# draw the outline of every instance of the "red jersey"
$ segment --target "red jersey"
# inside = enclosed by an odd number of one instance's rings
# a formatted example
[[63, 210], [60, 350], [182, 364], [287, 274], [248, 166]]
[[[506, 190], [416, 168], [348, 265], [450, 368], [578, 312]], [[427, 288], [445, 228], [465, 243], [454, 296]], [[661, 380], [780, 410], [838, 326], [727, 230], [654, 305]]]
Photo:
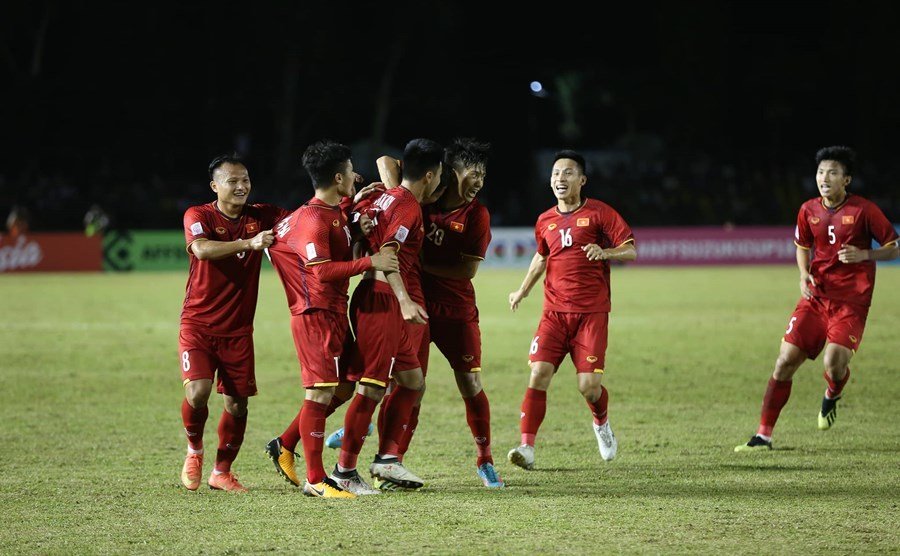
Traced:
[[422, 209], [414, 194], [404, 187], [398, 186], [382, 192], [375, 192], [356, 206], [355, 212], [365, 211], [373, 221], [375, 226], [367, 238], [371, 250], [376, 253], [381, 247], [392, 244], [396, 246], [401, 276], [410, 299], [419, 304], [424, 306], [424, 297], [421, 287], [419, 253], [422, 247], [424, 236]]
[[610, 267], [608, 261], [589, 261], [581, 247], [593, 243], [605, 249], [618, 247], [628, 242], [634, 242], [632, 231], [623, 218], [607, 204], [593, 199], [585, 199], [581, 207], [571, 212], [563, 213], [556, 208], [550, 209], [539, 216], [535, 229], [538, 253], [547, 258], [544, 311], [589, 313], [610, 311]]
[[860, 249], [871, 249], [873, 238], [883, 245], [898, 242], [898, 234], [879, 208], [873, 203], [861, 197], [849, 193], [843, 203], [835, 208], [826, 208], [821, 197], [811, 199], [802, 205], [799, 212], [795, 232], [795, 242], [799, 247], [814, 250], [810, 271], [816, 285], [812, 290], [815, 296], [867, 306], [870, 305], [875, 282], [876, 265], [874, 261], [846, 264], [839, 261], [837, 253], [843, 245], [852, 245]]
[[[426, 264], [444, 265], [461, 261], [465, 258], [483, 260], [491, 239], [489, 211], [477, 199], [460, 207], [444, 213], [438, 202], [423, 207], [426, 240], [423, 246], [423, 259]], [[422, 283], [427, 302], [460, 307], [471, 307], [475, 305], [475, 291], [470, 279], [453, 279], [440, 277], [423, 272]]]
[[252, 324], [256, 308], [262, 252], [249, 250], [218, 260], [198, 260], [190, 248], [191, 243], [199, 239], [227, 242], [254, 237], [262, 231], [271, 229], [277, 221], [287, 216], [288, 212], [278, 207], [267, 204], [246, 204], [241, 216], [233, 220], [217, 210], [215, 201], [208, 204], [190, 207], [184, 214], [183, 225], [190, 263], [189, 274], [181, 319], [182, 326], [192, 326], [202, 328], [209, 335], [234, 336], [252, 333]]
[[346, 315], [348, 297], [349, 277], [331, 281], [323, 281], [313, 267], [319, 264], [352, 260], [351, 236], [346, 215], [340, 206], [331, 206], [318, 199], [313, 198], [275, 226], [276, 239], [269, 251], [273, 264], [283, 284], [292, 315], [298, 315], [313, 309], [324, 309]]

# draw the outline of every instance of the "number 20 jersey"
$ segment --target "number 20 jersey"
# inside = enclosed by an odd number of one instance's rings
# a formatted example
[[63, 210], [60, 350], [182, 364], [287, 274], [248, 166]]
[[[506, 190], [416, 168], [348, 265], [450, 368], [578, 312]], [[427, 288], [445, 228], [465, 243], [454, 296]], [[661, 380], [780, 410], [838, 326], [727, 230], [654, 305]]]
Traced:
[[580, 207], [572, 212], [562, 213], [555, 207], [541, 214], [535, 226], [535, 236], [538, 253], [548, 259], [544, 284], [545, 292], [544, 311], [582, 313], [609, 312], [611, 307], [610, 298], [610, 267], [608, 261], [590, 261], [581, 247], [594, 243], [604, 249], [615, 248], [634, 241], [633, 233], [623, 218], [609, 205], [594, 199], [586, 199]]

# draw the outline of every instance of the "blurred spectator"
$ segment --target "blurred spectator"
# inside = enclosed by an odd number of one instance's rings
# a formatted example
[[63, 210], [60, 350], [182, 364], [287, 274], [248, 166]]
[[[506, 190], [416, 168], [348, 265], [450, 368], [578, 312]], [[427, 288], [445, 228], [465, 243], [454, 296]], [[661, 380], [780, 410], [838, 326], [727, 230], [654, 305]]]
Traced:
[[6, 227], [10, 235], [14, 237], [27, 232], [29, 228], [30, 218], [30, 213], [25, 207], [18, 205], [13, 205], [9, 214], [6, 220]]
[[108, 228], [110, 220], [108, 216], [105, 212], [97, 203], [91, 205], [91, 206], [85, 215], [83, 220], [84, 222], [85, 234], [89, 237], [99, 233], [102, 234]]

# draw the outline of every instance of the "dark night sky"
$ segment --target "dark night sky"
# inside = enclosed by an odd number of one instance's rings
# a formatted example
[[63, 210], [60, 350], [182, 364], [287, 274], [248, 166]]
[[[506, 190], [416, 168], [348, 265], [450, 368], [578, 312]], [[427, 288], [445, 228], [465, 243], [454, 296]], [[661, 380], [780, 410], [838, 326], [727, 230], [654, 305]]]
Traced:
[[[826, 144], [851, 144], [872, 169], [866, 187], [897, 205], [893, 188], [900, 123], [897, 26], [900, 10], [894, 3], [823, 2], [819, 7], [753, 2], [640, 3], [585, 9], [549, 6], [523, 14], [475, 3], [375, 3], [362, 7], [310, 7], [298, 2], [267, 2], [232, 8], [195, 3], [57, 2], [44, 1], [4, 3], [0, 10], [0, 117], [6, 141], [0, 160], [0, 212], [19, 201], [48, 214], [79, 213], [94, 200], [112, 207], [172, 197], [163, 209], [128, 213], [138, 226], [166, 226], [171, 211], [177, 228], [182, 203], [205, 201], [205, 164], [215, 153], [236, 148], [248, 151], [257, 198], [296, 202], [309, 196], [298, 165], [299, 154], [310, 141], [326, 136], [356, 145], [381, 135], [383, 144], [398, 147], [416, 135], [445, 141], [457, 135], [478, 136], [495, 144], [485, 199], [494, 207], [521, 193], [527, 208], [507, 215], [506, 222], [528, 224], [546, 200], [539, 190], [545, 170], [532, 167], [536, 149], [633, 150], [651, 138], [660, 146], [652, 158], [675, 173], [699, 158], [733, 166], [736, 172], [761, 172], [763, 184], [772, 173], [813, 172], [812, 154]], [[60, 206], [40, 202], [49, 181], [74, 190]], [[548, 86], [548, 98], [532, 97], [527, 85], [536, 78]], [[576, 128], [568, 134], [560, 129], [568, 116]], [[43, 25], [46, 29], [39, 57], [34, 54]], [[385, 125], [377, 127], [377, 115], [386, 109]], [[644, 179], [639, 187], [654, 189], [653, 179]], [[567, 97], [560, 82], [574, 85]], [[640, 208], [637, 198], [621, 200]]]

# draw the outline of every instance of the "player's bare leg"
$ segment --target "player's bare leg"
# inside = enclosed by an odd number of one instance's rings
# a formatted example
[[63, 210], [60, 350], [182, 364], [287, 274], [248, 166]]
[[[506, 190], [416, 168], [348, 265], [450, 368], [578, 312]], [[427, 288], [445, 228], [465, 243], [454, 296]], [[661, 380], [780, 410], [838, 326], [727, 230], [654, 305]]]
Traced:
[[532, 469], [534, 465], [534, 448], [536, 435], [546, 413], [546, 393], [557, 367], [548, 362], [538, 361], [530, 363], [531, 371], [529, 382], [521, 408], [520, 430], [521, 434], [521, 445], [508, 452], [508, 458], [510, 462], [525, 469]]
[[187, 453], [181, 475], [182, 482], [187, 489], [194, 491], [198, 489], [202, 478], [203, 450], [203, 433], [208, 414], [208, 399], [212, 389], [212, 380], [206, 379], [190, 381], [185, 384], [185, 398], [182, 404], [182, 414], [184, 427], [188, 442]]
[[615, 458], [617, 451], [617, 440], [610, 426], [608, 419], [608, 392], [602, 385], [602, 372], [595, 372], [591, 373], [577, 373], [579, 390], [585, 399], [591, 411], [593, 418], [593, 427], [602, 459], [609, 461]]
[[767, 450], [772, 448], [772, 432], [782, 409], [790, 397], [793, 376], [807, 358], [807, 354], [795, 345], [783, 340], [773, 373], [769, 380], [762, 404], [760, 423], [757, 433], [746, 443], [736, 447], [735, 451]]
[[505, 484], [495, 470], [491, 450], [490, 411], [489, 401], [483, 390], [480, 378], [480, 372], [464, 371], [455, 371], [454, 373], [458, 389], [465, 404], [467, 422], [474, 439], [477, 452], [477, 473], [487, 488], [503, 488]]
[[818, 430], [830, 430], [836, 419], [836, 405], [841, 396], [842, 391], [849, 379], [850, 374], [849, 363], [854, 351], [846, 347], [838, 344], [827, 344], [824, 353], [824, 364], [825, 368], [824, 377], [828, 385], [823, 397], [821, 410], [818, 416]]

